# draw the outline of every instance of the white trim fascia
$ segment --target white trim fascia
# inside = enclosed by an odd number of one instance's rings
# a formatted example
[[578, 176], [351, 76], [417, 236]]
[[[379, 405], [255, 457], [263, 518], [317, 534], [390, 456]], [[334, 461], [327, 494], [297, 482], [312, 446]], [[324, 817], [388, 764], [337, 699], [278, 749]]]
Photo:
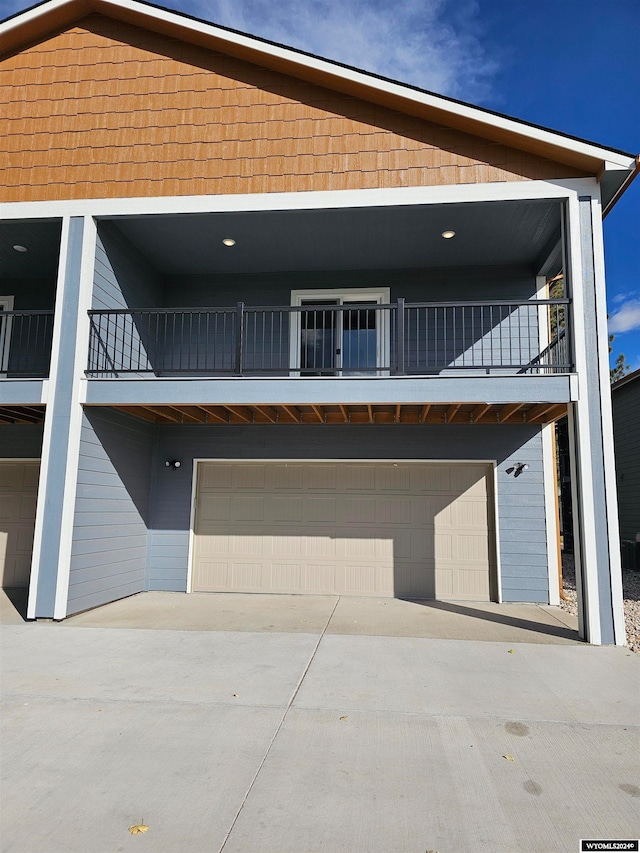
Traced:
[[[359, 70], [341, 66], [324, 59], [304, 54], [283, 46], [267, 43], [247, 35], [222, 29], [214, 24], [191, 20], [172, 11], [138, 3], [134, 0], [101, 0], [102, 7], [112, 7], [116, 10], [124, 8], [144, 17], [155, 19], [187, 32], [197, 34], [199, 39], [205, 35], [225, 44], [241, 47], [256, 54], [256, 63], [260, 64], [260, 56], [271, 58], [339, 80], [345, 81], [446, 114], [498, 129], [523, 139], [533, 140], [567, 152], [590, 157], [616, 166], [631, 169], [634, 164], [634, 159], [589, 142], [573, 139], [554, 131], [533, 126], [508, 117], [494, 114], [468, 104], [454, 102], [432, 93], [415, 90], [397, 82], [381, 79]], [[66, 0], [51, 0], [46, 3], [13, 18], [0, 27], [0, 34], [7, 34], [48, 11], [67, 6]], [[440, 116], [433, 119], [442, 124], [446, 123]], [[331, 88], [328, 80], [324, 85]]]
[[[461, 464], [466, 465], [484, 465], [493, 471], [493, 480], [491, 484], [492, 495], [487, 497], [492, 503], [494, 530], [494, 554], [498, 599], [498, 603], [502, 603], [502, 598], [499, 527], [498, 486], [498, 464], [496, 459], [439, 459], [369, 458], [354, 457], [344, 458], [292, 458], [288, 457], [256, 458], [218, 457], [220, 458], [194, 457], [191, 502], [189, 548], [187, 572], [187, 592], [192, 592], [193, 556], [193, 549], [195, 541], [195, 505], [197, 493], [197, 467], [199, 463], [241, 463], [252, 464], [257, 462], [266, 463], [313, 463], [324, 464], [329, 463], [354, 462], [392, 464], [397, 463], [447, 465]], [[487, 471], [487, 478], [489, 486], [490, 471]]]
[[[46, 407], [41, 454], [42, 461], [39, 478], [33, 546], [27, 609], [27, 619], [36, 619], [38, 581], [40, 561], [42, 550], [42, 538], [45, 509], [44, 499], [47, 486], [48, 461], [50, 454], [55, 452], [51, 440], [53, 423], [51, 407]], [[58, 269], [56, 284], [56, 294], [48, 386], [48, 398], [54, 399], [57, 381], [59, 353], [62, 339], [63, 313], [63, 292], [66, 272], [70, 224], [70, 217], [63, 217], [61, 227], [61, 236]]]
[[64, 495], [61, 517], [61, 536], [53, 618], [57, 620], [65, 619], [67, 613], [71, 555], [73, 540], [73, 526], [75, 510], [83, 410], [80, 400], [80, 385], [79, 378], [84, 375], [84, 370], [86, 365], [90, 323], [88, 312], [91, 306], [97, 231], [96, 222], [90, 217], [84, 217], [77, 328], [66, 332], [76, 335], [76, 343], [73, 376], [73, 384], [67, 452]]
[[[555, 464], [554, 442], [555, 434], [553, 423], [542, 427], [541, 433], [543, 462], [543, 484], [545, 499], [545, 509], [549, 604], [559, 606], [560, 602], [558, 578], [559, 571], [557, 543], [559, 534], [556, 507], [556, 497], [554, 490], [556, 480], [554, 468]], [[549, 306], [542, 306], [538, 309], [539, 351], [542, 352], [550, 343]], [[536, 298], [541, 300], [549, 298], [549, 288], [547, 284], [545, 275], [537, 275], [536, 280]]]
[[492, 487], [493, 494], [492, 497], [493, 517], [494, 535], [494, 553], [496, 572], [497, 594], [498, 599], [497, 603], [503, 603], [503, 595], [501, 565], [500, 530], [498, 495], [499, 483], [499, 468], [497, 460], [492, 460], [490, 464], [493, 470]]
[[[590, 447], [591, 443], [589, 420], [588, 400], [582, 397], [574, 405], [574, 410], [577, 415], [576, 446], [573, 454], [578, 477], [572, 477], [572, 485], [575, 511], [573, 515], [579, 527], [579, 536], [575, 537], [582, 551], [580, 560], [576, 554], [576, 578], [582, 573], [585, 600], [582, 604], [585, 622], [586, 639], [590, 644], [601, 645], [601, 631], [599, 611], [599, 592], [597, 572], [594, 555], [597, 553], [595, 531], [589, 521], [595, 515]], [[580, 215], [578, 198], [574, 197], [568, 200], [568, 217], [567, 239], [571, 280], [572, 318], [572, 337], [574, 348], [575, 372], [586, 380], [586, 344], [584, 324], [583, 277], [581, 253]], [[580, 591], [577, 598], [580, 604]]]
[[458, 185], [273, 193], [146, 197], [49, 201], [7, 202], [0, 205], [0, 218], [15, 219], [92, 215], [98, 218], [141, 216], [158, 214], [259, 212], [417, 205], [475, 203], [489, 201], [563, 200], [573, 196], [591, 194], [597, 185], [596, 178], [574, 178], [549, 181], [511, 181]]
[[555, 493], [556, 477], [554, 468], [556, 463], [554, 448], [555, 432], [553, 423], [543, 426], [541, 432], [543, 463], [543, 483], [545, 506], [546, 536], [549, 592], [549, 605], [560, 606], [558, 548], [559, 522], [556, 510], [557, 495]]
[[602, 426], [604, 474], [609, 551], [610, 577], [613, 616], [614, 640], [615, 645], [626, 645], [623, 596], [620, 540], [618, 522], [618, 505], [612, 407], [610, 383], [605, 272], [601, 204], [599, 195], [591, 201], [595, 288], [600, 384], [601, 392], [600, 409]]
[[186, 581], [186, 592], [189, 593], [193, 592], [192, 588], [193, 582], [193, 568], [195, 541], [195, 521], [197, 493], [198, 475], [198, 465], [199, 459], [193, 458], [192, 463], [192, 474], [191, 497], [188, 549], [187, 580]]

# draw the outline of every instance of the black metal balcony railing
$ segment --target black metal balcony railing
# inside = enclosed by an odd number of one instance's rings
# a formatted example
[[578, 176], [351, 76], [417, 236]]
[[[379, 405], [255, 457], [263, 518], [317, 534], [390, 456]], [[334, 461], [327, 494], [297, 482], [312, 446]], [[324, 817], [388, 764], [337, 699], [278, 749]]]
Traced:
[[46, 378], [49, 374], [54, 312], [50, 311], [0, 311], [0, 376], [12, 378]]
[[298, 307], [249, 307], [241, 303], [229, 308], [90, 311], [91, 329], [88, 376], [115, 376], [123, 374], [238, 376], [245, 375], [281, 376], [427, 375], [459, 370], [489, 373], [560, 373], [570, 371], [567, 321], [569, 300], [447, 302], [406, 304], [402, 298], [390, 306], [361, 301], [340, 305], [317, 304]]

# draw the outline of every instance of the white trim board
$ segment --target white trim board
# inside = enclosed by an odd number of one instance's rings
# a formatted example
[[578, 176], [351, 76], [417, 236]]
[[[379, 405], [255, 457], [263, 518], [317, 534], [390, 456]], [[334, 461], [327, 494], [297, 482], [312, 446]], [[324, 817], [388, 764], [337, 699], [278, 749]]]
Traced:
[[495, 201], [562, 200], [580, 195], [596, 195], [599, 191], [596, 178], [576, 178], [572, 179], [548, 181], [537, 180], [424, 187], [411, 187], [276, 193], [145, 197], [51, 201], [7, 202], [0, 204], [0, 218], [20, 219], [90, 215], [99, 218], [162, 214], [247, 212], [326, 209], [339, 208], [439, 204]]

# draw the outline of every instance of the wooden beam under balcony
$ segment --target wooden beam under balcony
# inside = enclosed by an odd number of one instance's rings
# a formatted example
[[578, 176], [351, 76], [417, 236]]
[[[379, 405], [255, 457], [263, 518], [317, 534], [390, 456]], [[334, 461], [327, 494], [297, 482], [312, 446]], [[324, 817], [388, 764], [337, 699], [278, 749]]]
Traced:
[[[242, 424], [285, 425], [366, 424], [377, 425], [410, 424], [471, 425], [548, 424], [566, 415], [566, 404], [550, 403], [532, 403], [484, 404], [457, 402], [444, 404], [360, 404], [346, 403], [334, 404], [282, 405], [278, 404], [230, 405], [113, 406], [119, 410], [157, 424], [211, 424], [238, 425]], [[4, 416], [0, 408], [0, 419]]]
[[4, 405], [0, 407], [0, 424], [40, 424], [44, 422], [45, 414], [45, 406], [34, 405], [14, 406], [8, 406]]

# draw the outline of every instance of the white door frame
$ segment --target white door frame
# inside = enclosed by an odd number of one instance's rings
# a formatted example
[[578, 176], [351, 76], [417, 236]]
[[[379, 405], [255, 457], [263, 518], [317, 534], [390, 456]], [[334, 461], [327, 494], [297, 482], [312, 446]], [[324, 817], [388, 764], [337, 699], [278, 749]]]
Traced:
[[[357, 302], [371, 302], [381, 305], [390, 304], [390, 287], [370, 288], [350, 288], [292, 290], [291, 295], [291, 307], [301, 307], [305, 301], [316, 299], [320, 301], [331, 299], [339, 300], [339, 304]], [[388, 313], [378, 310], [376, 326], [377, 338], [376, 348], [377, 366], [382, 368], [389, 365], [390, 341], [390, 331], [388, 319]], [[300, 312], [293, 311], [290, 318], [290, 376], [300, 376], [300, 362], [301, 348], [300, 343], [301, 331]], [[373, 375], [380, 376], [389, 375], [389, 370], [379, 369]], [[342, 349], [342, 340], [339, 347]]]
[[2, 310], [0, 313], [0, 376], [5, 376], [8, 369], [10, 344], [13, 321], [13, 317], [3, 317], [4, 311], [13, 311], [14, 307], [14, 296], [0, 296], [0, 306]]

